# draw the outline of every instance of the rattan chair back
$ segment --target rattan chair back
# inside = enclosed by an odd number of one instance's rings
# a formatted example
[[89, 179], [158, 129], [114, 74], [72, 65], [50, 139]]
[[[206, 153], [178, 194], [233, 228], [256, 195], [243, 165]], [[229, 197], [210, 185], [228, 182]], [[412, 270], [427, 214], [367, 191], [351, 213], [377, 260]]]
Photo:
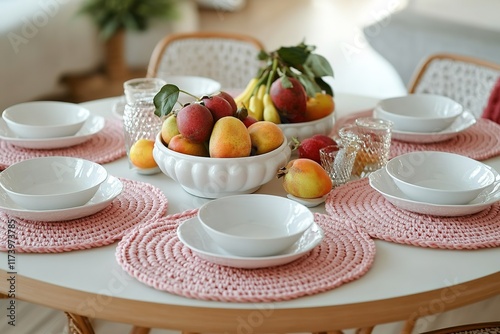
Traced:
[[471, 111], [476, 118], [480, 118], [487, 103], [491, 92], [496, 82], [500, 76], [500, 64], [494, 63], [471, 57], [453, 54], [442, 53], [440, 54], [435, 54], [425, 59], [416, 71], [408, 86], [408, 93], [422, 93], [443, 95], [453, 99], [463, 105], [465, 109]]
[[458, 326], [450, 327], [423, 333], [421, 334], [500, 334], [500, 322], [489, 322], [487, 323], [482, 323], [470, 324]]
[[191, 33], [177, 33], [168, 35], [157, 43], [149, 63], [147, 76], [164, 78], [177, 75], [188, 75], [209, 77], [220, 82], [223, 89], [237, 89], [244, 88], [250, 79], [256, 76], [261, 63], [258, 59], [258, 53], [264, 48], [262, 43], [254, 37], [240, 34], [212, 32], [195, 32]]

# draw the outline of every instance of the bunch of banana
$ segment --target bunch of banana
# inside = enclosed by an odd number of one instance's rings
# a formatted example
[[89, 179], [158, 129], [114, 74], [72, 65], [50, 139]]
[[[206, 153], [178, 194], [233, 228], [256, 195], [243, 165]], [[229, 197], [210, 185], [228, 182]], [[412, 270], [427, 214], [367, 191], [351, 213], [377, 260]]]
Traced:
[[239, 109], [243, 107], [248, 108], [250, 98], [252, 95], [256, 87], [259, 80], [259, 78], [255, 77], [248, 82], [248, 83], [245, 89], [234, 99]]
[[254, 118], [258, 121], [270, 121], [277, 124], [281, 123], [280, 115], [273, 102], [269, 93], [270, 87], [275, 77], [276, 69], [276, 65], [274, 65], [272, 70], [263, 72], [260, 77], [256, 77], [251, 79], [242, 93], [238, 95], [235, 99], [238, 108], [246, 108], [248, 112], [248, 115]]

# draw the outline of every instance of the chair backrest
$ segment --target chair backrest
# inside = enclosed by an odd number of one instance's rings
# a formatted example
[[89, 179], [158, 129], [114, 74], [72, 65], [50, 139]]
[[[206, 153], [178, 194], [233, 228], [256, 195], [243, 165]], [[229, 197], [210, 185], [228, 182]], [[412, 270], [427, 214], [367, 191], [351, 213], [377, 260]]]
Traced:
[[147, 76], [165, 78], [169, 76], [180, 75], [191, 75], [209, 77], [220, 82], [223, 89], [237, 89], [244, 88], [250, 79], [256, 76], [261, 63], [258, 59], [259, 52], [264, 49], [263, 43], [253, 37], [239, 34], [212, 32], [194, 32], [192, 33], [182, 33], [170, 34], [157, 43], [149, 63]]
[[421, 334], [495, 334], [500, 333], [500, 322], [489, 322], [487, 323], [478, 323], [451, 327], [430, 331]]
[[421, 65], [416, 71], [408, 86], [408, 93], [423, 93], [443, 95], [453, 99], [461, 104], [478, 118], [482, 115], [483, 111], [487, 104], [491, 92], [497, 80], [500, 76], [500, 64], [497, 64], [471, 57], [453, 54], [442, 53], [433, 55], [423, 61]]

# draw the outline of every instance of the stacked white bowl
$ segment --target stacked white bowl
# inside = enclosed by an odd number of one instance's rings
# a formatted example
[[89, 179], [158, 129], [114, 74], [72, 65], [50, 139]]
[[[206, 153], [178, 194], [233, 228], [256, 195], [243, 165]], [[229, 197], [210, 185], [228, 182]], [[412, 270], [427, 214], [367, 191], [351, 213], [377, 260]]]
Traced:
[[75, 135], [82, 127], [90, 115], [90, 111], [77, 104], [55, 101], [33, 101], [14, 105], [4, 110], [2, 116], [9, 129], [16, 135], [21, 138], [31, 138], [38, 139], [64, 137]]
[[51, 210], [71, 208], [81, 206], [88, 202], [96, 193], [100, 186], [107, 178], [108, 174], [105, 168], [99, 164], [84, 159], [58, 156], [42, 157], [25, 160], [14, 164], [5, 169], [0, 175], [0, 185], [11, 199], [20, 206], [29, 210]]
[[279, 196], [255, 194], [248, 194], [224, 197], [206, 203], [198, 210], [198, 217], [206, 233], [223, 249], [236, 256], [247, 257], [260, 257], [277, 255], [291, 246], [300, 239], [306, 230], [310, 228], [314, 221], [313, 213], [305, 206], [287, 198]]
[[374, 110], [374, 117], [392, 121], [394, 131], [400, 131], [420, 133], [430, 133], [442, 131], [451, 125], [463, 112], [463, 106], [457, 102], [447, 97], [438, 95], [426, 94], [409, 94], [409, 95], [384, 99], [379, 102]]
[[443, 205], [465, 205], [474, 199], [484, 190], [495, 182], [495, 176], [490, 167], [476, 160], [458, 154], [434, 151], [421, 151], [404, 154], [393, 158], [386, 164], [386, 171], [400, 190], [410, 199], [421, 202]]

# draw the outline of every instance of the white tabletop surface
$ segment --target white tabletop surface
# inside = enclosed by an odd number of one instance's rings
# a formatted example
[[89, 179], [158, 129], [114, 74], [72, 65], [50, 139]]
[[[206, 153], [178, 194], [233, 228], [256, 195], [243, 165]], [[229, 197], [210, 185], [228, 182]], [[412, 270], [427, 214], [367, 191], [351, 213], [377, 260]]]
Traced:
[[[274, 308], [295, 308], [339, 305], [380, 300], [438, 289], [480, 278], [500, 271], [500, 248], [494, 248], [478, 250], [441, 250], [404, 245], [376, 240], [376, 254], [374, 264], [367, 274], [359, 279], [327, 292], [283, 302], [272, 303]], [[91, 293], [114, 296], [119, 298], [168, 304], [214, 308], [250, 308], [249, 304], [213, 302], [186, 298], [156, 290], [137, 281], [122, 270], [115, 260], [116, 243], [108, 246], [86, 250], [54, 254], [16, 254], [17, 275], [38, 280], [60, 286]], [[154, 175], [140, 175], [128, 170], [126, 158], [104, 165], [112, 175], [151, 183], [163, 190], [169, 201], [169, 214], [200, 207], [207, 200], [195, 197], [187, 193], [175, 182], [162, 173]], [[339, 116], [373, 107], [377, 100], [373, 98], [342, 94], [336, 95], [336, 112]], [[93, 113], [113, 117], [111, 111], [115, 98], [111, 98], [84, 103]], [[274, 180], [262, 187], [258, 192], [281, 195], [285, 195], [279, 180]], [[0, 253], [0, 271], [7, 271], [7, 253]], [[485, 162], [500, 172], [500, 156]], [[313, 209], [318, 212], [324, 212], [324, 205]], [[257, 306], [252, 302], [252, 308]]]

